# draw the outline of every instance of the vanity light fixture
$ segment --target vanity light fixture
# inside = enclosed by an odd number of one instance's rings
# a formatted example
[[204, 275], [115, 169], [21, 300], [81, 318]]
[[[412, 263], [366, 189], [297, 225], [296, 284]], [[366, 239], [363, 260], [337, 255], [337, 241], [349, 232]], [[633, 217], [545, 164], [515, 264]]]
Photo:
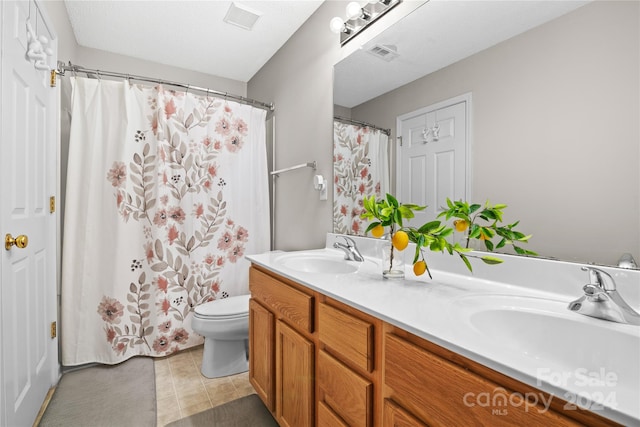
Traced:
[[335, 33], [340, 34], [340, 44], [342, 46], [394, 7], [401, 3], [403, 0], [370, 0], [363, 5], [362, 2], [351, 1], [346, 7], [346, 20], [339, 17], [332, 18], [329, 25], [331, 30]]

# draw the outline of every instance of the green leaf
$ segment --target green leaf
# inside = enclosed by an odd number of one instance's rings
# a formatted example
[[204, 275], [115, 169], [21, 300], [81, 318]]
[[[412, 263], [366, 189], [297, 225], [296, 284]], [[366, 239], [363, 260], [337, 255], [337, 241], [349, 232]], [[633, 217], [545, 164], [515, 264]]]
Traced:
[[483, 219], [489, 220], [489, 219], [493, 220], [498, 219], [498, 218], [496, 214], [493, 210], [488, 209], [484, 209], [480, 215]]
[[469, 260], [465, 255], [461, 254], [459, 254], [460, 257], [463, 261], [470, 272], [473, 272], [472, 266]]
[[492, 265], [494, 265], [499, 264], [503, 262], [503, 260], [499, 258], [491, 256], [484, 256], [480, 258], [483, 259], [481, 260], [487, 264]]
[[427, 233], [441, 225], [440, 221], [435, 220], [430, 222], [429, 222], [422, 225], [418, 230], [418, 232], [423, 233]]
[[472, 213], [478, 210], [482, 206], [479, 204], [474, 204], [470, 206], [469, 211], [471, 213]]
[[414, 255], [413, 262], [411, 263], [415, 264], [418, 260], [421, 252], [419, 246], [416, 246], [416, 249]]
[[489, 240], [484, 240], [485, 246], [486, 247], [488, 251], [492, 252], [494, 248], [494, 247], [493, 243]]
[[480, 236], [481, 232], [481, 230], [479, 226], [475, 224], [473, 224], [471, 228], [471, 230], [469, 234], [469, 238], [477, 238]]
[[400, 205], [399, 204], [396, 198], [390, 194], [388, 192], [386, 195], [388, 203], [394, 207], [396, 208]]
[[448, 197], [447, 200], [447, 205], [450, 209], [454, 209], [454, 205], [450, 199]]
[[365, 233], [369, 233], [372, 229], [381, 224], [379, 223], [381, 222], [372, 222], [374, 223], [370, 223], [365, 232]]
[[401, 228], [403, 226], [402, 215], [399, 209], [392, 212], [394, 213], [393, 214], [394, 222], [398, 224]]

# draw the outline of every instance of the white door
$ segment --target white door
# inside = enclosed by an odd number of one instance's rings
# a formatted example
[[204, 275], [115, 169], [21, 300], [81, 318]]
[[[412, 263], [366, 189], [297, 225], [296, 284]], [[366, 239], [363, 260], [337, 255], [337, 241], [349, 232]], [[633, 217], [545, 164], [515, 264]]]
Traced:
[[425, 211], [416, 212], [416, 218], [404, 225], [419, 226], [436, 218], [446, 204], [446, 199], [457, 200], [469, 198], [468, 171], [468, 110], [470, 103], [470, 94], [466, 96], [421, 109], [398, 117], [397, 124], [398, 133], [401, 137], [401, 144], [398, 148], [396, 174], [397, 190], [399, 201], [403, 203], [411, 203], [429, 206]]
[[[20, 248], [15, 245], [7, 250], [3, 241], [0, 262], [0, 409], [0, 426], [32, 426], [48, 390], [57, 381], [58, 367], [57, 340], [51, 338], [51, 323], [56, 320], [56, 214], [50, 213], [49, 200], [56, 194], [57, 132], [58, 111], [56, 90], [49, 85], [49, 72], [36, 69], [25, 57], [27, 50], [27, 17], [36, 32], [50, 39], [55, 35], [48, 28], [33, 2], [2, 0], [1, 5], [2, 30], [1, 87], [2, 91], [0, 153], [0, 234], [5, 241], [7, 235], [28, 237], [27, 247]], [[51, 42], [54, 54], [47, 62], [55, 65], [55, 42]]]

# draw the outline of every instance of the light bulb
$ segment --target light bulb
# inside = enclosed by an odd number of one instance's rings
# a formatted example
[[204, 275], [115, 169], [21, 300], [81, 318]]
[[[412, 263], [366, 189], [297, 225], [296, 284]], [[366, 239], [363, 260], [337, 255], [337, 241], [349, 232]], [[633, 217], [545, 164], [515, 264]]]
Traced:
[[339, 17], [335, 17], [331, 19], [330, 23], [330, 27], [331, 31], [337, 34], [343, 32], [344, 28], [344, 24], [343, 20]]
[[350, 2], [346, 7], [346, 14], [348, 19], [352, 19], [360, 17], [362, 14], [362, 8], [358, 2]]

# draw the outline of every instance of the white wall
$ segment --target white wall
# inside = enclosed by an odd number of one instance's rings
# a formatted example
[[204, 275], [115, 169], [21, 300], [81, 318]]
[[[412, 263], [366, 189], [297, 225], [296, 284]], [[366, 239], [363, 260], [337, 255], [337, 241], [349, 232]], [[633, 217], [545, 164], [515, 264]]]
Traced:
[[369, 39], [422, 3], [424, 1], [405, 1], [343, 47], [339, 43], [339, 36], [329, 31], [329, 20], [335, 16], [344, 17], [347, 1], [326, 1], [248, 83], [248, 96], [257, 99], [268, 99], [276, 104], [276, 169], [316, 160], [318, 166], [317, 170], [304, 169], [280, 175], [276, 183], [276, 217], [275, 248], [289, 250], [323, 247], [325, 243], [326, 233], [332, 231], [332, 198], [326, 201], [320, 201], [318, 192], [313, 189], [313, 174], [321, 174], [332, 182], [333, 175], [332, 151], [333, 141], [333, 65], [363, 42]]

